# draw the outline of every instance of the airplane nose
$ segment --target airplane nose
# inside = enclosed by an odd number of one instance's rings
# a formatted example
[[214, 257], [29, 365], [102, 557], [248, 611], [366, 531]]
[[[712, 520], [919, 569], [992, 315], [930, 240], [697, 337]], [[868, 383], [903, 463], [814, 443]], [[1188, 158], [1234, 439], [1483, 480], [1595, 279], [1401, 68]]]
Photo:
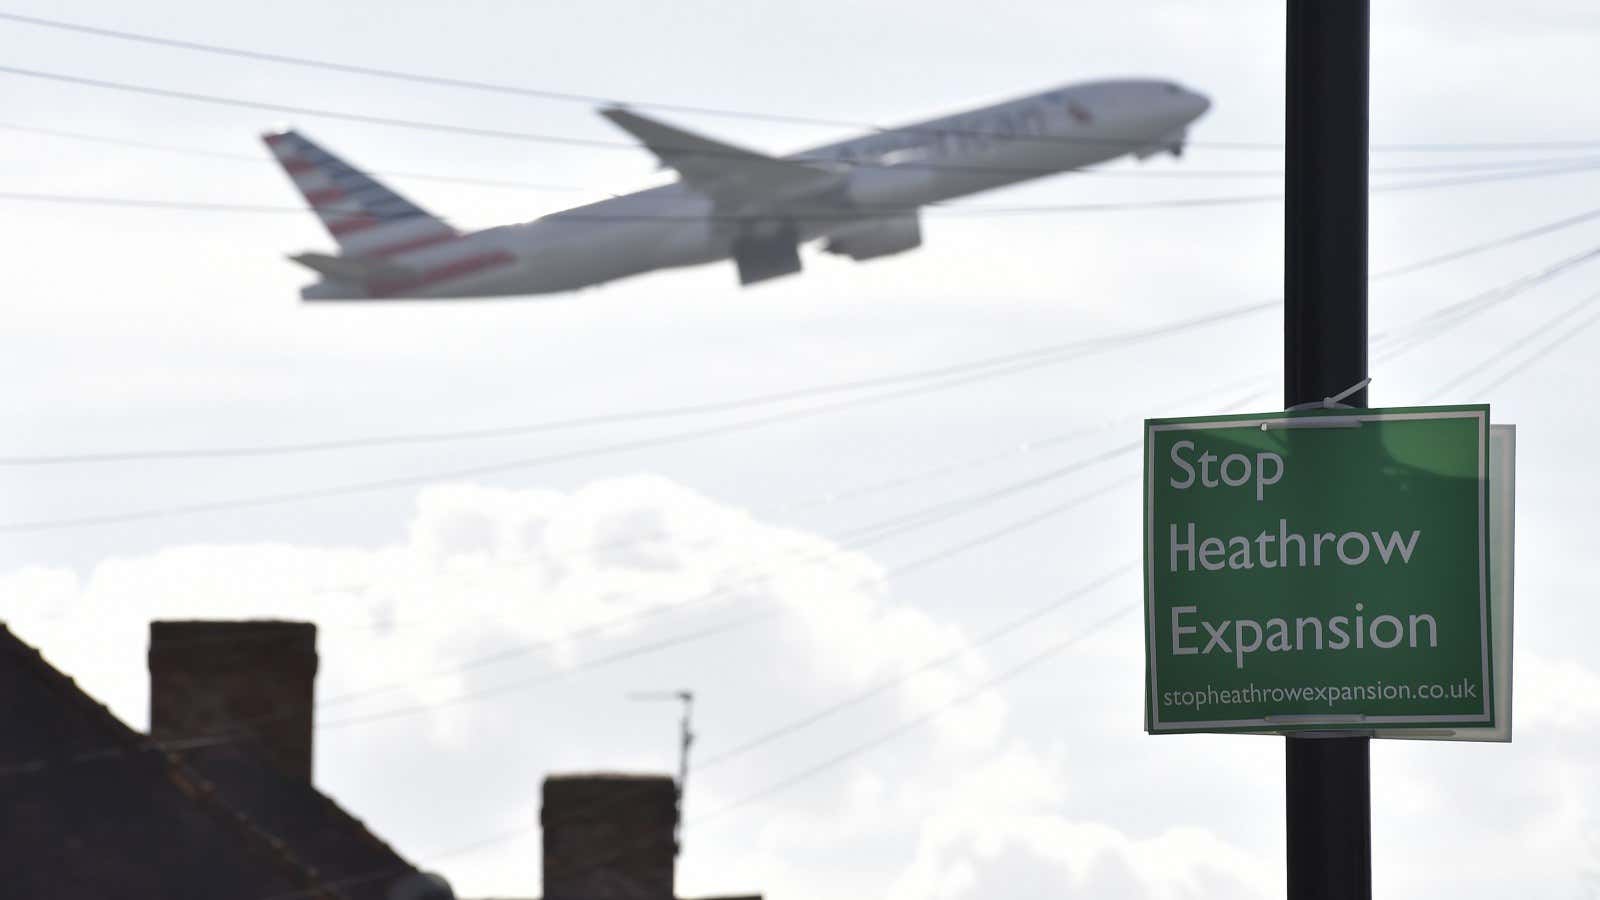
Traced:
[[1198, 117], [1206, 113], [1212, 107], [1212, 102], [1209, 97], [1201, 93], [1189, 90], [1188, 95], [1194, 107], [1193, 116]]

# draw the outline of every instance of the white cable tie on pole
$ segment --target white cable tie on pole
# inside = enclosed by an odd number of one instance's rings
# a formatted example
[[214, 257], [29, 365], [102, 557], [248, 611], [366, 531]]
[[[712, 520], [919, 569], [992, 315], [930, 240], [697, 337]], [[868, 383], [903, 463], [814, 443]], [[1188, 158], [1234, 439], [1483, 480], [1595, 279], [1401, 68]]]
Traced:
[[1347, 388], [1334, 395], [1321, 399], [1293, 405], [1288, 407], [1286, 411], [1293, 411], [1322, 408], [1326, 409], [1343, 408], [1352, 408], [1342, 401], [1370, 385], [1373, 379], [1369, 376], [1364, 378]]
[[1324, 399], [1324, 408], [1347, 407], [1342, 401], [1370, 385], [1372, 378], [1368, 376], [1335, 395]]
[[[1352, 428], [1361, 426], [1362, 420], [1357, 417], [1332, 417], [1328, 418], [1303, 418], [1270, 424], [1263, 422], [1260, 426], [1261, 432], [1289, 428]], [[1298, 411], [1316, 409], [1352, 408], [1343, 401], [1366, 387], [1373, 381], [1369, 375], [1336, 394], [1321, 399], [1298, 404], [1287, 407], [1286, 411]]]

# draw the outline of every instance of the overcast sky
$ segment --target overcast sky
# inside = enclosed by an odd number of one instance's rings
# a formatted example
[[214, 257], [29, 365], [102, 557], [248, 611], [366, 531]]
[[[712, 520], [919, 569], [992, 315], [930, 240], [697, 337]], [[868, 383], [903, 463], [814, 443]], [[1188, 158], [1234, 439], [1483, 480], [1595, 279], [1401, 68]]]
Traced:
[[[0, 616], [135, 727], [147, 724], [144, 630], [151, 617], [291, 616], [321, 624], [317, 783], [409, 858], [445, 874], [463, 896], [538, 892], [538, 782], [549, 771], [674, 768], [676, 708], [627, 700], [632, 690], [694, 688], [701, 760], [955, 650], [967, 653], [831, 718], [691, 775], [680, 893], [762, 892], [773, 898], [1273, 897], [1283, 893], [1282, 739], [1143, 734], [1139, 579], [1126, 571], [1018, 632], [980, 644], [989, 631], [1139, 558], [1137, 458], [1128, 454], [865, 545], [862, 527], [1036, 476], [1138, 439], [1140, 417], [1214, 411], [1259, 388], [1256, 409], [1278, 404], [1281, 319], [1271, 311], [1094, 356], [727, 433], [460, 478], [450, 472], [671, 436], [807, 404], [472, 441], [258, 458], [0, 468], [0, 525], [115, 514], [407, 477], [417, 484], [304, 502], [2, 534]], [[804, 275], [740, 291], [730, 264], [651, 275], [552, 300], [310, 307], [296, 300], [307, 275], [284, 255], [330, 245], [311, 216], [124, 209], [0, 200], [5, 259], [0, 455], [221, 447], [514, 425], [724, 400], [913, 371], [1143, 328], [1280, 295], [1282, 207], [1273, 204], [1007, 217], [929, 216], [922, 250], [865, 264], [808, 254]], [[1282, 2], [899, 4], [589, 0], [583, 3], [115, 3], [14, 0], [0, 9], [184, 39], [594, 95], [890, 124], [1090, 78], [1172, 77], [1214, 99], [1195, 141], [1282, 140]], [[1374, 368], [1373, 404], [1491, 401], [1495, 420], [1519, 425], [1516, 743], [1510, 746], [1379, 742], [1371, 751], [1376, 895], [1600, 897], [1597, 627], [1592, 519], [1596, 329], [1485, 394], [1507, 345], [1595, 291], [1598, 269], [1579, 268]], [[1599, 140], [1592, 3], [1378, 2], [1373, 18], [1372, 137], [1377, 143]], [[256, 139], [277, 121], [252, 111], [6, 76], [0, 123], [245, 155], [260, 162], [193, 157], [9, 131], [0, 143], [0, 190], [282, 206], [298, 202]], [[6, 65], [287, 104], [589, 138], [620, 137], [585, 105], [417, 86], [144, 46], [0, 22]], [[648, 154], [429, 134], [306, 117], [291, 123], [362, 167], [542, 183], [551, 190], [492, 188], [395, 178], [393, 185], [428, 209], [472, 226], [514, 221], [662, 180]], [[1372, 269], [1399, 265], [1598, 208], [1600, 176], [1583, 174], [1382, 194], [1372, 201]], [[1374, 285], [1375, 335], [1595, 245], [1593, 223]], [[971, 202], [1035, 204], [1274, 193], [1277, 179], [1059, 176]], [[665, 118], [773, 153], [847, 136], [849, 130], [700, 115]], [[915, 730], [750, 803], [746, 799], [946, 704], [1079, 633], [1068, 649]], [[1112, 172], [1275, 171], [1282, 154], [1196, 147], [1184, 159], [1112, 164]], [[1540, 148], [1494, 153], [1375, 153], [1379, 168], [1578, 155]], [[897, 569], [1088, 495], [1072, 510], [898, 575]], [[716, 637], [602, 666], [594, 659], [730, 622]], [[572, 629], [679, 602], [686, 607], [541, 650]], [[462, 673], [462, 662], [521, 647], [528, 652]]]

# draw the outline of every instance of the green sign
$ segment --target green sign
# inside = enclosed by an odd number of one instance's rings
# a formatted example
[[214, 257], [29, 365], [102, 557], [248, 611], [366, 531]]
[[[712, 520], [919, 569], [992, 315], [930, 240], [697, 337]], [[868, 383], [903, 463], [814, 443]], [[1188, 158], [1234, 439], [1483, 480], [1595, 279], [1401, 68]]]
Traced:
[[1145, 491], [1146, 728], [1152, 733], [1228, 730], [1283, 731], [1493, 725], [1488, 555], [1488, 406], [1324, 410], [1146, 421]]

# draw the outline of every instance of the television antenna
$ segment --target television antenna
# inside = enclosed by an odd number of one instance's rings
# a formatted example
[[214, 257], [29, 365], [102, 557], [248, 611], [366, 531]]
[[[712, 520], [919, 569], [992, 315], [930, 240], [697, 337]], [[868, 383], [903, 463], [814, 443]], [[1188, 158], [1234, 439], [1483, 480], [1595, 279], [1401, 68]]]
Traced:
[[690, 752], [695, 737], [691, 724], [694, 695], [690, 689], [673, 691], [635, 692], [628, 695], [630, 700], [651, 702], [676, 701], [682, 704], [678, 769], [676, 781], [677, 813], [675, 828], [675, 841], [677, 853], [681, 851], [682, 812], [690, 762]]

